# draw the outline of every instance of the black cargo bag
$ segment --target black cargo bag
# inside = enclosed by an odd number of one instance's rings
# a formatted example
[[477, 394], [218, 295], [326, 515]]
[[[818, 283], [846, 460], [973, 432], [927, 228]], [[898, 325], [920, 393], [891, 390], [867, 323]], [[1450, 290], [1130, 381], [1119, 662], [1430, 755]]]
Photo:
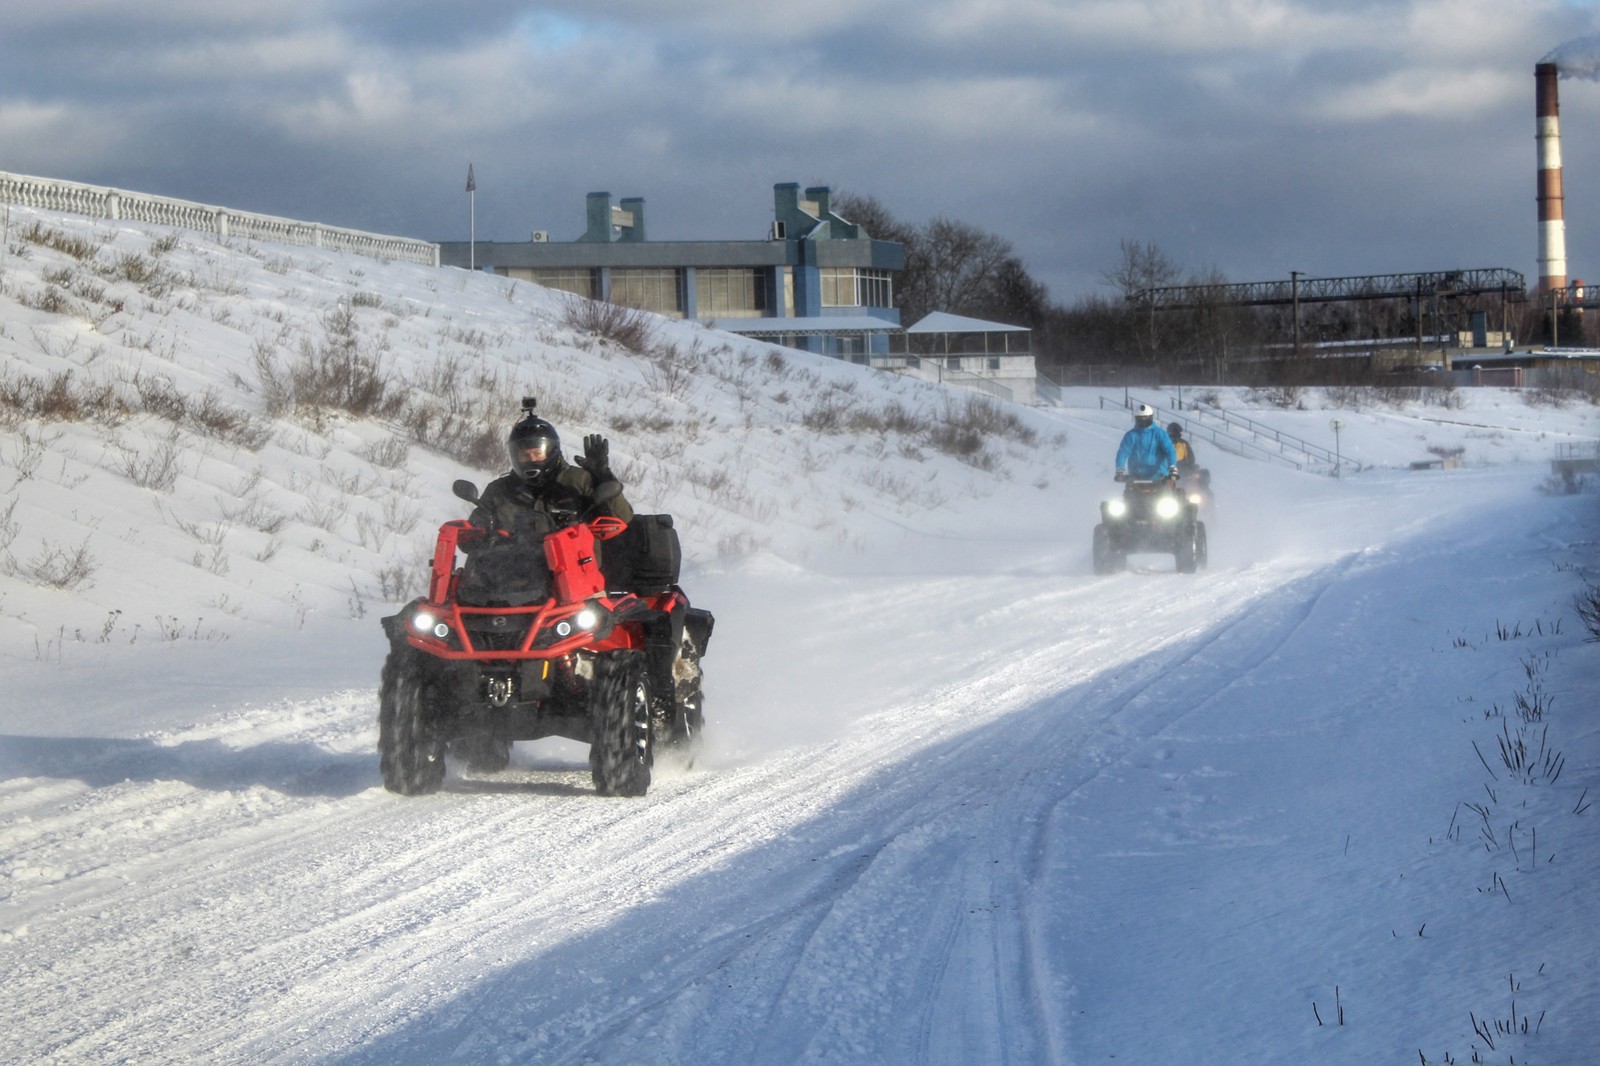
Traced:
[[542, 603], [550, 597], [551, 577], [543, 549], [543, 537], [526, 535], [509, 538], [496, 537], [474, 544], [468, 553], [457, 588], [457, 601], [464, 606], [494, 607], [524, 607]]
[[642, 593], [663, 592], [678, 583], [681, 567], [681, 547], [671, 514], [650, 515], [636, 515], [623, 533], [601, 544], [602, 568], [608, 590]]

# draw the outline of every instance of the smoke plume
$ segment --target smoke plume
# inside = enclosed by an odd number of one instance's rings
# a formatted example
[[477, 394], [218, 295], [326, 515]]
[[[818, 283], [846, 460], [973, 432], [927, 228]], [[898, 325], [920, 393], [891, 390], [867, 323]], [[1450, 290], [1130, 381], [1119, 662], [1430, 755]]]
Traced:
[[1562, 77], [1574, 77], [1600, 80], [1600, 33], [1564, 43], [1547, 54], [1540, 62], [1556, 64]]

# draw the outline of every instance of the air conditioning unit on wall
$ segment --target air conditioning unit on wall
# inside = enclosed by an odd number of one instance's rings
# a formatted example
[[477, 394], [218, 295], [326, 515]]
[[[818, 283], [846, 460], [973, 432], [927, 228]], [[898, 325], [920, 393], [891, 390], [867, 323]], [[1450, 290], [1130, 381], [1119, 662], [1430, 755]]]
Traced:
[[539, 230], [533, 230], [531, 236], [532, 243], [544, 243], [549, 241], [549, 231]]

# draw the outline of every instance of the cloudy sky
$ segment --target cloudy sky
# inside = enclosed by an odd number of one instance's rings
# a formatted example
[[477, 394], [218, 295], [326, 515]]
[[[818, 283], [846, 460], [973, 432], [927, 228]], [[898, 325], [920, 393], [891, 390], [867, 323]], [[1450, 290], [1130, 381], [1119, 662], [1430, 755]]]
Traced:
[[1533, 65], [1564, 45], [1574, 73], [1561, 81], [1570, 273], [1600, 277], [1600, 86], [1590, 54], [1600, 52], [1600, 6], [1592, 0], [1088, 0], [577, 0], [536, 4], [506, 0], [5, 0], [0, 45], [0, 169], [431, 240], [468, 237], [467, 164], [474, 165], [476, 236], [521, 241], [535, 228], [567, 241], [582, 233], [587, 192], [644, 197], [652, 239], [756, 239], [766, 232], [774, 183], [795, 182], [875, 197], [907, 223], [950, 217], [1007, 238], [1058, 303], [1100, 293], [1123, 239], [1155, 242], [1187, 271], [1219, 269], [1233, 281], [1497, 266], [1537, 278]]

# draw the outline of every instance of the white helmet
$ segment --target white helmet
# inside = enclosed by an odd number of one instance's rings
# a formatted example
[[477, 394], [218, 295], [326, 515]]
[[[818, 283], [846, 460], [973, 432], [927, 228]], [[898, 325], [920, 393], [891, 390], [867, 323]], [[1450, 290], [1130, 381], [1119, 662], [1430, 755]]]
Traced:
[[1137, 426], [1144, 427], [1153, 424], [1155, 413], [1154, 409], [1148, 404], [1140, 404], [1134, 413], [1134, 419]]

